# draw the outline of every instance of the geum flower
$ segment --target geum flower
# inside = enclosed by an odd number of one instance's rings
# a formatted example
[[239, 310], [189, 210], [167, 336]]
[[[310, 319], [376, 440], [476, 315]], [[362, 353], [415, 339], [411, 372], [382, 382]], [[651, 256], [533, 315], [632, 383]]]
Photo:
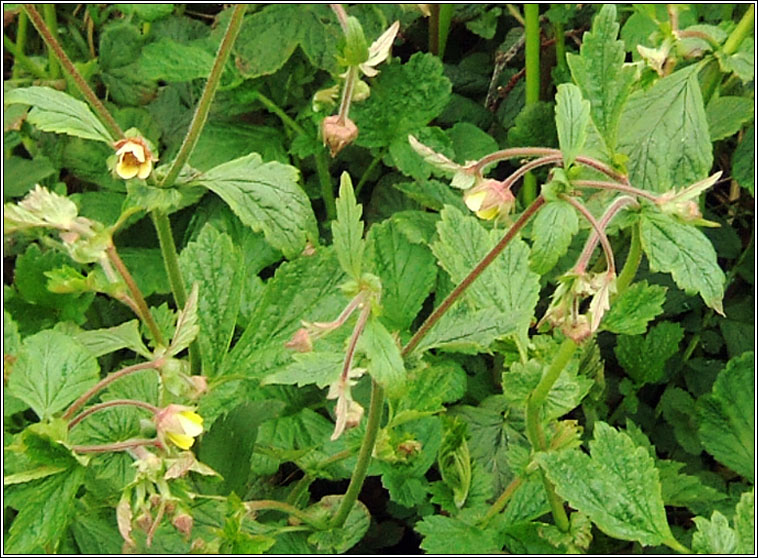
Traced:
[[140, 137], [133, 137], [120, 140], [114, 144], [118, 158], [116, 166], [116, 174], [123, 179], [127, 180], [136, 177], [141, 179], [145, 179], [150, 175], [153, 166], [153, 162], [158, 160], [153, 155], [144, 139]]
[[464, 201], [467, 207], [476, 214], [479, 218], [487, 220], [493, 219], [499, 215], [505, 215], [509, 213], [515, 202], [515, 198], [510, 189], [505, 183], [492, 179], [486, 179], [476, 186], [468, 190], [464, 194]]
[[203, 418], [192, 410], [192, 408], [180, 405], [172, 404], [159, 411], [155, 416], [155, 422], [158, 435], [160, 439], [167, 439], [182, 450], [188, 450], [193, 444], [195, 438], [203, 433]]

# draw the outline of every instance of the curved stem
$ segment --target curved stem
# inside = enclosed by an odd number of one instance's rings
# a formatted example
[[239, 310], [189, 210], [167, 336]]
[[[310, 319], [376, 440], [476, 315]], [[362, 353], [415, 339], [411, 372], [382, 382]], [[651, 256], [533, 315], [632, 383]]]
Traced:
[[366, 428], [355, 468], [351, 477], [350, 483], [346, 492], [335, 515], [330, 522], [330, 527], [335, 528], [342, 527], [350, 512], [359, 494], [366, 476], [379, 429], [384, 401], [383, 389], [376, 381], [372, 379], [371, 397]]
[[434, 325], [463, 293], [468, 286], [476, 280], [507, 246], [528, 221], [545, 203], [544, 197], [540, 194], [512, 225], [503, 237], [464, 279], [453, 290], [424, 322], [402, 350], [402, 356], [406, 356], [412, 352]]
[[162, 359], [128, 366], [110, 374], [101, 380], [81, 396], [73, 403], [72, 403], [62, 416], [63, 419], [70, 419], [76, 411], [84, 405], [89, 399], [116, 380], [132, 373], [142, 370], [159, 368], [163, 363]]
[[71, 450], [78, 453], [102, 453], [131, 450], [132, 448], [148, 446], [161, 447], [161, 442], [157, 439], [136, 439], [127, 441], [108, 444], [84, 446], [86, 445], [77, 445], [71, 446]]
[[572, 180], [571, 182], [572, 186], [583, 187], [616, 191], [631, 194], [648, 200], [654, 202], [658, 201], [658, 197], [654, 194], [650, 192], [636, 188], [627, 184], [612, 182], [589, 180]]
[[370, 174], [381, 160], [384, 154], [384, 150], [383, 149], [374, 157], [369, 165], [363, 173], [357, 184], [355, 188], [355, 196], [357, 197], [368, 178]]
[[557, 155], [562, 157], [561, 151], [553, 148], [529, 147], [517, 147], [496, 151], [478, 160], [473, 168], [477, 173], [481, 173], [485, 167], [498, 161], [516, 158], [530, 157], [549, 156]]
[[284, 512], [297, 518], [318, 530], [326, 530], [328, 527], [326, 523], [317, 519], [311, 515], [290, 504], [274, 500], [255, 500], [244, 502], [244, 505], [247, 510], [251, 511], [274, 510]]
[[584, 273], [586, 266], [599, 238], [604, 252], [608, 272], [615, 274], [615, 263], [612, 249], [609, 241], [602, 226], [589, 211], [586, 207], [577, 200], [562, 193], [559, 197], [570, 204], [581, 213], [593, 228], [593, 233], [588, 240], [582, 253], [579, 258], [575, 268], [578, 273]]
[[526, 176], [529, 176], [529, 171], [535, 168], [553, 163], [560, 163], [562, 160], [562, 155], [550, 155], [529, 162], [523, 165], [508, 177], [503, 183], [503, 189], [509, 189], [522, 175], [525, 178], [524, 187], [526, 187]]
[[93, 108], [98, 114], [103, 122], [109, 130], [114, 139], [120, 139], [124, 137], [124, 133], [113, 117], [103, 104], [98, 98], [78, 71], [58, 42], [48, 28], [43, 19], [37, 11], [34, 4], [24, 4], [24, 8], [33, 24], [47, 45], [55, 54], [60, 63], [67, 72], [72, 78], [77, 87]]
[[134, 406], [146, 409], [155, 414], [161, 410], [157, 407], [148, 403], [136, 400], [116, 399], [97, 404], [90, 407], [75, 417], [68, 425], [68, 429], [71, 430], [86, 417], [94, 413], [110, 407], [119, 406]]
[[618, 297], [627, 289], [636, 275], [642, 256], [642, 251], [640, 231], [640, 226], [637, 222], [632, 228], [632, 236], [628, 254], [623, 267], [617, 278], [616, 285], [616, 292], [614, 296]]
[[232, 47], [241, 27], [246, 8], [245, 4], [237, 4], [234, 9], [224, 36], [219, 46], [214, 63], [186, 135], [177, 155], [161, 184], [163, 188], [173, 186], [180, 172], [189, 158], [198, 140], [208, 116], [211, 104], [220, 81], [226, 63], [231, 52]]

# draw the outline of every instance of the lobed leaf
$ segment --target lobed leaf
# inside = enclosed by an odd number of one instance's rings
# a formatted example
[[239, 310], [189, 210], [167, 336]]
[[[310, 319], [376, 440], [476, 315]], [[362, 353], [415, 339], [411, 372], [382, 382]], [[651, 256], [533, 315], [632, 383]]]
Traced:
[[614, 333], [627, 335], [644, 334], [647, 329], [647, 324], [657, 316], [662, 313], [666, 295], [666, 288], [658, 285], [649, 285], [646, 280], [642, 280], [632, 285], [613, 301], [601, 324], [601, 328]]
[[357, 204], [350, 176], [347, 172], [342, 172], [340, 183], [339, 196], [336, 201], [337, 219], [332, 224], [333, 242], [338, 259], [343, 270], [355, 281], [360, 281], [363, 255], [365, 245], [363, 240], [362, 205]]

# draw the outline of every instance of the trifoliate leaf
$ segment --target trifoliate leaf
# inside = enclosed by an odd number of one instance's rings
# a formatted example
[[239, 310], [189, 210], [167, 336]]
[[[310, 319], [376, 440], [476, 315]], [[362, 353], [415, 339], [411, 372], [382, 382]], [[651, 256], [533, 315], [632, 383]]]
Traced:
[[647, 281], [643, 280], [632, 285], [613, 301], [601, 324], [602, 329], [616, 333], [630, 335], [644, 334], [647, 330], [647, 324], [657, 316], [663, 312], [662, 306], [665, 301], [666, 288], [658, 285], [648, 285]]
[[538, 212], [533, 223], [531, 236], [533, 241], [530, 257], [530, 267], [535, 273], [544, 274], [551, 270], [562, 256], [566, 253], [573, 237], [578, 232], [579, 223], [576, 211], [570, 204], [561, 200], [556, 200], [548, 203]]
[[557, 86], [555, 117], [556, 121], [556, 126], [560, 148], [563, 155], [563, 167], [568, 169], [580, 153], [587, 139], [587, 129], [590, 119], [590, 102], [581, 98], [582, 94], [578, 87], [573, 84], [561, 84]]
[[343, 270], [355, 281], [360, 281], [363, 254], [364, 250], [362, 215], [362, 205], [357, 204], [350, 176], [347, 172], [343, 172], [340, 182], [339, 196], [336, 201], [337, 219], [332, 224], [333, 242], [338, 259]]
[[615, 353], [620, 365], [625, 369], [628, 374], [638, 385], [661, 382], [664, 378], [666, 363], [669, 358], [678, 352], [679, 344], [685, 332], [680, 325], [672, 322], [662, 322], [654, 327], [644, 336], [618, 335]]

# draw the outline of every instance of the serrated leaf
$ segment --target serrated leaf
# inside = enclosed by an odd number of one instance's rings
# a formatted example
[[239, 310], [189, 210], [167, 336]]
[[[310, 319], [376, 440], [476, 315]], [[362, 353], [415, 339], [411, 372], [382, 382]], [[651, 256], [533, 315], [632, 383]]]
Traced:
[[90, 139], [111, 144], [113, 139], [105, 127], [91, 111], [85, 103], [74, 98], [65, 93], [46, 87], [33, 86], [33, 87], [15, 89], [5, 94], [4, 101], [5, 105], [17, 103], [33, 106], [27, 117], [27, 121], [44, 132], [62, 133], [86, 139]]
[[388, 490], [391, 500], [400, 505], [408, 508], [412, 508], [425, 502], [429, 493], [429, 483], [424, 477], [409, 477], [404, 474], [397, 474], [390, 471], [384, 473], [381, 477], [382, 486]]
[[323, 352], [309, 352], [307, 353], [297, 353], [293, 355], [294, 362], [267, 376], [262, 381], [262, 385], [275, 384], [286, 384], [302, 386], [314, 384], [321, 389], [339, 379], [345, 356], [341, 353]]
[[736, 506], [734, 518], [734, 526], [738, 539], [738, 543], [737, 552], [743, 554], [751, 554], [755, 553], [755, 507], [754, 488], [749, 491], [742, 494], [740, 500]]
[[590, 443], [591, 457], [576, 449], [537, 454], [536, 459], [554, 485], [557, 493], [573, 507], [586, 515], [606, 534], [617, 539], [636, 541], [646, 546], [658, 545], [673, 539], [668, 525], [662, 499], [659, 478], [654, 462], [645, 449], [636, 446], [628, 435], [614, 429], [603, 422], [596, 422], [594, 429], [594, 439]]
[[504, 523], [510, 524], [537, 519], [549, 511], [549, 504], [545, 492], [543, 483], [538, 475], [530, 475], [524, 483], [514, 492], [503, 513], [504, 517]]
[[290, 57], [298, 45], [300, 36], [300, 20], [292, 6], [273, 4], [245, 18], [239, 33], [237, 44], [237, 53], [239, 57], [238, 67], [243, 75], [248, 78], [253, 78], [274, 73], [283, 66]]
[[372, 315], [367, 322], [364, 330], [358, 341], [357, 349], [365, 353], [369, 361], [368, 369], [373, 379], [385, 388], [390, 394], [399, 392], [405, 384], [405, 368], [398, 343], [377, 318]]
[[711, 141], [717, 141], [731, 136], [739, 131], [743, 124], [751, 120], [754, 115], [754, 109], [752, 100], [744, 97], [727, 96], [713, 98], [706, 107], [706, 113]]
[[466, 373], [458, 363], [450, 360], [444, 360], [440, 362], [433, 362], [410, 372], [407, 381], [407, 387], [397, 404], [397, 412], [393, 424], [397, 424], [399, 416], [404, 412], [414, 413], [437, 412], [443, 410], [442, 404], [455, 402], [463, 397], [466, 392]]
[[[514, 239], [498, 257], [466, 291], [465, 297], [479, 308], [496, 308], [506, 315], [512, 316], [516, 324], [518, 335], [525, 335], [534, 312], [539, 292], [538, 275], [529, 270], [528, 260], [529, 250], [526, 244], [519, 239]], [[442, 218], [437, 225], [439, 239], [432, 244], [432, 249], [440, 264], [448, 273], [455, 283], [460, 283], [489, 251], [500, 237], [498, 232], [488, 233], [473, 216], [468, 216], [448, 205], [442, 212]]]
[[360, 131], [355, 143], [364, 147], [378, 147], [387, 146], [398, 136], [403, 137], [425, 125], [442, 112], [449, 99], [451, 88], [450, 81], [444, 76], [442, 64], [439, 58], [428, 53], [416, 53], [404, 64], [394, 64], [383, 67], [381, 74], [372, 83], [370, 96], [365, 102], [354, 105], [351, 110], [351, 115]]
[[697, 76], [699, 65], [695, 64], [679, 70], [655, 83], [649, 90], [636, 92], [630, 97], [621, 117], [620, 127], [624, 132], [619, 140], [618, 151], [629, 156], [627, 166], [630, 182], [639, 188], [661, 193], [670, 189], [694, 183], [706, 177], [712, 166], [713, 158], [708, 126]]
[[473, 353], [486, 352], [495, 339], [515, 332], [518, 324], [523, 321], [522, 316], [504, 313], [494, 308], [486, 308], [479, 310], [471, 310], [464, 304], [456, 304], [436, 323], [415, 349], [416, 352], [422, 352], [433, 348], [437, 348], [451, 352]]
[[461, 167], [451, 160], [453, 152], [452, 141], [440, 127], [423, 127], [415, 132], [415, 136], [409, 135], [407, 139], [401, 136], [396, 137], [389, 146], [389, 155], [394, 166], [404, 174], [417, 180], [427, 180], [431, 174], [440, 175], [448, 175]]
[[437, 270], [433, 255], [426, 245], [411, 243], [394, 220], [390, 220], [372, 226], [367, 236], [368, 258], [371, 263], [371, 271], [380, 278], [382, 286], [382, 303], [383, 309], [380, 319], [391, 330], [403, 331], [409, 328], [435, 284]]
[[647, 211], [641, 215], [641, 236], [642, 246], [649, 261], [651, 270], [671, 274], [678, 287], [688, 293], [699, 293], [706, 304], [723, 315], [722, 300], [724, 292], [725, 276], [717, 261], [717, 255], [710, 241], [698, 228], [678, 222], [672, 217], [657, 212]]
[[73, 337], [94, 356], [98, 357], [121, 349], [127, 348], [146, 358], [151, 358], [151, 354], [143, 342], [139, 330], [139, 320], [131, 320], [114, 327], [82, 331]]
[[622, 41], [617, 40], [619, 26], [616, 20], [616, 6], [611, 4], [605, 4], [594, 18], [591, 31], [584, 34], [579, 55], [568, 53], [567, 62], [574, 80], [578, 85], [585, 99], [590, 101], [592, 118], [611, 155], [616, 151], [619, 123], [623, 109], [637, 76], [637, 70], [632, 66], [624, 64], [626, 53]]
[[679, 344], [685, 332], [680, 325], [672, 322], [662, 322], [651, 328], [644, 338], [640, 335], [636, 336], [621, 335], [617, 337], [617, 343], [614, 351], [620, 364], [638, 385], [661, 382], [664, 378], [666, 361], [678, 351]]
[[201, 230], [195, 240], [187, 244], [179, 258], [180, 267], [187, 285], [198, 284], [198, 298], [197, 317], [200, 334], [198, 340], [204, 374], [210, 376], [216, 375], [229, 348], [234, 330], [240, 305], [245, 267], [239, 251], [233, 244], [229, 235], [220, 232], [210, 224], [206, 224]]
[[728, 519], [718, 511], [714, 511], [710, 520], [702, 517], [696, 517], [692, 519], [697, 528], [692, 538], [692, 550], [699, 554], [725, 555], [737, 553], [737, 538], [735, 532], [729, 525]]
[[195, 283], [188, 297], [184, 307], [177, 317], [176, 325], [173, 337], [171, 343], [166, 352], [166, 356], [174, 356], [189, 346], [197, 336], [200, 329], [198, 322], [198, 294], [199, 290], [197, 282]]
[[455, 554], [459, 555], [474, 554], [491, 554], [500, 550], [499, 535], [495, 529], [485, 529], [466, 523], [460, 519], [438, 515], [429, 515], [415, 525], [415, 530], [424, 537], [420, 545], [423, 550], [430, 554]]
[[557, 86], [555, 117], [559, 143], [563, 158], [563, 165], [566, 169], [572, 164], [583, 148], [587, 138], [587, 129], [590, 119], [590, 102], [581, 98], [582, 94], [579, 88], [572, 84], [561, 84]]
[[171, 83], [178, 83], [200, 78], [206, 78], [209, 74], [214, 61], [214, 55], [207, 50], [197, 46], [181, 44], [169, 38], [164, 37], [158, 41], [148, 44], [142, 49], [139, 61], [141, 75], [148, 79], [155, 80], [161, 80]]
[[719, 374], [714, 384], [712, 393], [705, 395], [698, 399], [697, 405], [700, 439], [705, 449], [719, 461], [746, 478], [754, 480], [755, 439], [754, 404], [754, 352], [749, 352], [731, 359]]
[[213, 168], [196, 179], [192, 184], [206, 187], [221, 197], [241, 220], [256, 231], [263, 231], [267, 241], [291, 259], [304, 248], [307, 237], [317, 238], [315, 220], [309, 198], [297, 182], [299, 173], [294, 167], [273, 161], [264, 164], [256, 152]]
[[99, 378], [99, 366], [92, 354], [71, 337], [54, 331], [46, 330], [24, 339], [7, 386], [9, 393], [27, 403], [42, 420], [47, 419], [64, 408], [97, 382]]
[[[342, 526], [315, 532], [308, 537], [308, 542], [316, 547], [320, 553], [333, 553], [338, 554], [345, 553], [362, 539], [369, 527], [371, 520], [371, 516], [367, 508], [360, 500], [356, 500]], [[325, 513], [332, 515], [337, 511], [343, 496], [339, 495], [324, 496], [318, 503], [309, 507], [305, 512], [320, 515]]]
[[662, 306], [665, 301], [667, 288], [657, 285], [648, 285], [647, 281], [643, 280], [632, 285], [613, 301], [610, 308], [606, 313], [601, 324], [601, 328], [614, 333], [630, 335], [643, 334], [647, 331], [647, 324], [657, 316], [663, 312]]
[[573, 237], [579, 230], [579, 221], [574, 208], [566, 202], [561, 200], [556, 200], [548, 203], [538, 212], [534, 220], [531, 234], [533, 243], [530, 255], [530, 267], [535, 273], [544, 274], [551, 270], [562, 256], [566, 253]]
[[360, 281], [363, 254], [364, 250], [362, 212], [362, 205], [357, 204], [350, 176], [347, 172], [343, 172], [340, 181], [339, 197], [336, 201], [337, 220], [332, 222], [333, 242], [338, 259], [343, 270], [355, 281]]
[[755, 169], [755, 137], [753, 128], [749, 127], [746, 131], [740, 143], [734, 151], [732, 155], [732, 170], [733, 176], [741, 186], [749, 191], [754, 196]]

